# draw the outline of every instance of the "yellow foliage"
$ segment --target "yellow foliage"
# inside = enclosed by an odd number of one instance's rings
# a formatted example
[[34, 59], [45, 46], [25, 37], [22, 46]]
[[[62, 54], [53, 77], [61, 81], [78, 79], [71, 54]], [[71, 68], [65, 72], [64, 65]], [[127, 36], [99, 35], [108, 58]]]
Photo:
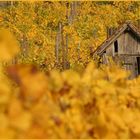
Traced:
[[14, 56], [19, 52], [19, 48], [18, 44], [16, 40], [10, 32], [6, 29], [1, 29], [0, 32], [0, 60], [3, 61], [11, 60], [13, 57]]
[[[100, 68], [94, 63], [87, 64], [90, 60], [89, 52], [86, 48], [91, 45], [87, 42], [98, 41], [94, 44], [101, 42], [105, 35], [104, 32], [104, 26], [98, 23], [109, 16], [111, 6], [107, 6], [101, 5], [97, 11], [95, 11], [97, 5], [92, 3], [82, 2], [82, 10], [80, 11], [75, 24], [71, 27], [64, 28], [65, 33], [72, 35], [69, 50], [70, 61], [74, 64], [76, 59], [77, 64], [86, 68], [79, 72], [72, 70], [68, 70], [60, 72], [56, 70], [50, 71], [46, 73], [39, 70], [33, 65], [27, 64], [0, 65], [0, 138], [36, 138], [40, 139], [47, 138], [75, 138], [79, 139], [90, 138], [105, 138], [109, 139], [113, 138], [117, 139], [140, 138], [140, 87], [140, 77], [133, 80], [128, 80], [129, 73], [114, 64], [107, 66], [103, 66]], [[14, 11], [9, 12], [15, 12], [14, 18], [15, 17], [19, 16], [16, 28], [24, 31], [25, 35], [30, 39], [39, 45], [43, 44], [42, 49], [35, 49], [35, 53], [43, 55], [46, 47], [48, 55], [43, 61], [47, 61], [48, 65], [52, 65], [52, 51], [51, 51], [53, 44], [51, 37], [46, 39], [42, 30], [33, 25], [29, 26], [27, 25], [35, 19], [34, 3], [33, 7], [27, 3], [19, 3], [21, 7], [19, 14]], [[3, 61], [12, 60], [19, 50], [17, 42], [10, 32], [4, 29], [0, 30], [0, 60]], [[47, 1], [46, 5], [49, 11], [45, 11], [46, 17], [50, 20], [44, 21], [40, 17], [38, 21], [44, 22], [40, 25], [46, 28], [51, 25], [54, 29], [60, 20], [66, 22], [66, 16], [65, 12], [66, 8], [65, 3], [57, 2], [56, 3], [52, 2], [50, 7]], [[91, 31], [90, 28], [95, 26], [99, 31], [95, 31], [97, 36], [101, 38], [90, 38]], [[114, 3], [114, 7], [120, 5], [124, 9], [129, 7], [131, 3], [125, 4], [123, 7], [122, 3]], [[110, 23], [115, 26], [115, 22], [106, 20], [106, 24]], [[51, 28], [47, 31], [53, 36]], [[39, 40], [33, 38], [40, 34]], [[129, 14], [129, 18], [134, 18], [134, 15]], [[39, 9], [40, 12], [45, 12], [42, 9]], [[107, 15], [103, 17], [104, 11]], [[91, 19], [93, 15], [96, 20]], [[40, 58], [33, 58], [33, 60], [37, 60]], [[27, 14], [30, 8], [30, 15]], [[118, 13], [118, 8], [114, 10]], [[113, 11], [112, 16], [116, 14]], [[78, 28], [76, 32], [74, 28]], [[34, 56], [33, 52], [30, 56]], [[100, 14], [97, 18], [97, 13]], [[88, 25], [84, 22], [89, 22]], [[54, 6], [58, 11], [56, 12]], [[80, 64], [81, 61], [85, 63]]]

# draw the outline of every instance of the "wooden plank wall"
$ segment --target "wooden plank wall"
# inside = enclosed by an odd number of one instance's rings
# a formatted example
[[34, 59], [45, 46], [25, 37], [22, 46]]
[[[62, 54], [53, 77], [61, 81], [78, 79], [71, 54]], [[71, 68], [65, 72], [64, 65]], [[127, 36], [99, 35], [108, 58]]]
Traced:
[[[137, 76], [138, 74], [137, 61], [137, 57], [140, 57], [140, 40], [138, 38], [137, 39], [133, 33], [127, 31], [125, 32], [117, 39], [118, 43], [118, 54], [117, 54], [119, 57], [119, 61], [123, 62], [125, 63], [124, 68], [124, 69], [132, 71], [131, 72], [131, 76], [129, 77], [133, 78]], [[115, 56], [114, 49], [114, 43], [112, 43], [106, 50], [106, 54], [103, 55], [106, 56], [113, 56], [113, 57]], [[103, 59], [105, 60], [105, 58]], [[107, 62], [103, 62], [105, 63]]]

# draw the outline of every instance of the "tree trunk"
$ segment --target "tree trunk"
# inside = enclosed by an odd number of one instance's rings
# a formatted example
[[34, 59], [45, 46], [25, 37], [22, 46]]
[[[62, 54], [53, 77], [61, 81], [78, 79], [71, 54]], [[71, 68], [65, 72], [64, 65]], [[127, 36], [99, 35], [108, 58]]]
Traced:
[[68, 61], [68, 34], [66, 34], [66, 39], [65, 52], [66, 65], [66, 69], [69, 69], [70, 67], [70, 65]]
[[61, 36], [62, 32], [62, 23], [59, 23], [58, 27], [58, 31], [56, 35], [56, 39], [55, 50], [56, 64], [57, 65], [61, 64], [60, 63], [60, 60], [59, 53], [61, 45], [61, 38], [62, 34]]
[[61, 31], [61, 36], [62, 34], [61, 38], [62, 48], [62, 60], [63, 68], [65, 71], [66, 67], [66, 61], [65, 54], [66, 56], [65, 51], [65, 46], [64, 39], [63, 28]]
[[23, 36], [21, 45], [23, 54], [25, 57], [28, 55], [28, 45], [27, 38], [24, 34]]
[[[61, 60], [60, 57], [62, 58], [62, 63], [62, 67], [64, 70], [69, 68], [70, 64], [69, 66], [68, 57], [68, 44], [69, 38], [67, 32], [65, 36], [64, 36], [62, 23], [60, 21], [59, 26], [58, 32], [56, 36], [55, 52], [56, 59], [56, 63], [59, 64], [61, 63], [60, 60]], [[66, 12], [66, 16], [67, 22], [66, 26], [70, 26], [72, 23], [74, 19], [77, 14], [77, 2], [70, 2], [72, 3], [67, 2], [66, 7], [67, 7]], [[62, 50], [62, 56], [60, 56], [60, 47]], [[69, 7], [70, 9], [70, 14], [69, 11]]]
[[58, 57], [59, 53], [59, 33], [57, 33], [56, 37], [56, 41], [55, 52], [56, 62], [58, 65], [59, 61], [59, 55]]

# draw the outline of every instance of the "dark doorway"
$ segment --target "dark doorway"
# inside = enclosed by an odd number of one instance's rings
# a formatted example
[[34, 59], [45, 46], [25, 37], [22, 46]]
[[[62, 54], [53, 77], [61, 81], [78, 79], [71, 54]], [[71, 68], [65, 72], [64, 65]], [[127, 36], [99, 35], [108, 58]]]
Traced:
[[114, 52], [117, 53], [118, 51], [118, 43], [117, 39], [114, 43]]
[[137, 57], [137, 66], [138, 70], [137, 68], [138, 71], [138, 75], [140, 75], [140, 57]]

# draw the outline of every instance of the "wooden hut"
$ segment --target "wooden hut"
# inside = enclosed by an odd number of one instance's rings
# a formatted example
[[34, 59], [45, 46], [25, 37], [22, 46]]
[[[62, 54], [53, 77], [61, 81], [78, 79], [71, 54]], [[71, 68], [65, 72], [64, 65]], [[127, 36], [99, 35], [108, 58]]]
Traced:
[[131, 71], [131, 78], [137, 77], [140, 73], [140, 33], [139, 28], [135, 26], [129, 21], [126, 22], [126, 23], [121, 26], [121, 27], [114, 31], [115, 30], [109, 30], [108, 35], [109, 33], [107, 40], [100, 45], [93, 53], [94, 56], [98, 55], [99, 56], [102, 58], [102, 62], [103, 64], [107, 64], [108, 62], [108, 57], [112, 57], [115, 61], [120, 62], [122, 62], [124, 68]]

